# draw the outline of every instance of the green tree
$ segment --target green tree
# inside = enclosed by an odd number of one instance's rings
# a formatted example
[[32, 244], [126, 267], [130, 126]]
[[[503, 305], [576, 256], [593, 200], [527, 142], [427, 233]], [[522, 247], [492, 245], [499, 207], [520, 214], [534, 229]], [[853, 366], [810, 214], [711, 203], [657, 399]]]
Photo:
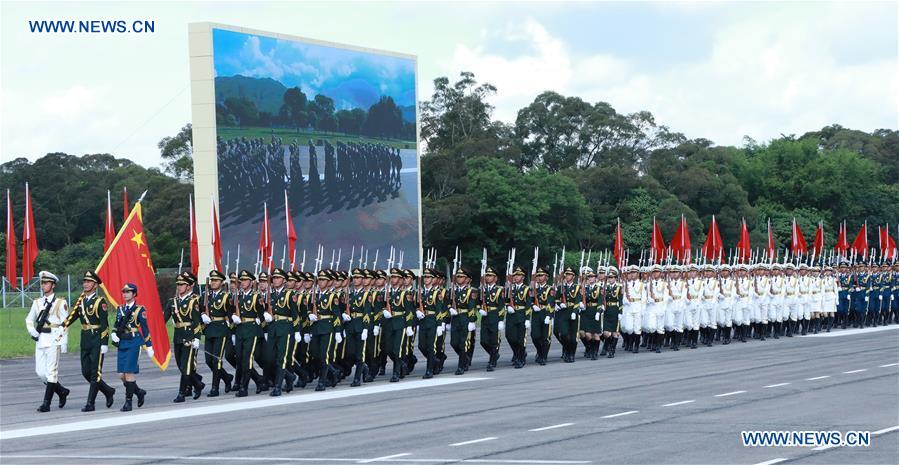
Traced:
[[189, 122], [174, 136], [168, 136], [161, 139], [157, 145], [160, 151], [160, 155], [163, 160], [164, 170], [167, 174], [171, 175], [180, 180], [187, 181], [193, 181], [192, 138], [192, 126]]

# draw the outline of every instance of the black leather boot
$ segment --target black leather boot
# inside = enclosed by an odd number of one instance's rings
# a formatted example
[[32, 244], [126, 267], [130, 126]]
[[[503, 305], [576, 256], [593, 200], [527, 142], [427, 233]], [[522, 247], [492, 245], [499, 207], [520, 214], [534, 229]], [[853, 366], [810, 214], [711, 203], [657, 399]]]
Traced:
[[83, 412], [90, 412], [95, 410], [95, 403], [97, 395], [99, 390], [99, 386], [97, 382], [90, 382], [88, 396], [85, 406], [80, 410]]
[[70, 393], [70, 390], [64, 387], [58, 382], [55, 383], [55, 391], [58, 397], [58, 404], [59, 408], [63, 408], [66, 404], [67, 398]]
[[46, 384], [43, 402], [37, 410], [39, 412], [46, 412], [50, 411], [50, 405], [52, 401], [53, 395], [56, 391], [55, 383], [48, 382]]

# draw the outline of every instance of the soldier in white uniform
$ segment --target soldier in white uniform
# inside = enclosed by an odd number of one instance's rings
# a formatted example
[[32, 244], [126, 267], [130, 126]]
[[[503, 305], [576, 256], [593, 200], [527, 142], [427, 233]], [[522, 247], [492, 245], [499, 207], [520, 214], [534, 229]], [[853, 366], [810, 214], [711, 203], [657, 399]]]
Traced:
[[703, 281], [698, 272], [699, 268], [696, 264], [690, 264], [688, 268], [688, 274], [686, 282], [686, 294], [684, 318], [684, 322], [688, 335], [688, 343], [691, 349], [696, 349], [698, 341], [701, 324], [701, 316], [703, 305]]
[[798, 323], [802, 310], [802, 305], [800, 299], [800, 280], [796, 273], [796, 266], [789, 262], [786, 266], [786, 277], [784, 286], [785, 292], [785, 311], [784, 320], [786, 324], [786, 337], [792, 337], [797, 328]]
[[649, 283], [647, 304], [645, 313], [647, 318], [644, 324], [649, 340], [646, 348], [657, 353], [661, 353], [665, 330], [665, 316], [667, 304], [669, 299], [668, 288], [666, 280], [662, 278], [662, 267], [659, 265], [653, 265]]
[[711, 347], [714, 336], [717, 331], [717, 310], [719, 290], [719, 284], [715, 274], [715, 267], [709, 263], [703, 266], [702, 302], [700, 317], [700, 322], [702, 337], [701, 343], [707, 346]]
[[35, 355], [35, 367], [37, 375], [43, 380], [46, 385], [43, 402], [37, 410], [41, 412], [49, 412], [54, 393], [58, 396], [60, 409], [64, 407], [70, 391], [59, 383], [58, 376], [58, 366], [60, 353], [65, 353], [67, 349], [67, 337], [61, 325], [68, 315], [68, 308], [66, 300], [55, 295], [55, 287], [58, 282], [58, 277], [48, 271], [41, 271], [39, 275], [41, 284], [42, 297], [33, 301], [31, 308], [25, 320], [27, 331], [36, 342]]
[[810, 272], [810, 267], [803, 262], [799, 267], [799, 300], [800, 304], [798, 308], [799, 312], [798, 317], [799, 324], [801, 324], [801, 335], [806, 335], [810, 326], [813, 312], [817, 311], [818, 302], [816, 296], [814, 279]]
[[[834, 313], [837, 306], [839, 290], [839, 284], [832, 267], [828, 266], [823, 269], [823, 274], [821, 278], [821, 312], [818, 317], [824, 316], [822, 322], [825, 332], [830, 332], [834, 323]], [[816, 333], [820, 328], [816, 326]]]
[[684, 317], [686, 301], [686, 283], [683, 268], [677, 265], [672, 265], [670, 269], [673, 275], [669, 281], [668, 285], [670, 300], [666, 306], [665, 319], [665, 327], [666, 331], [671, 338], [671, 350], [678, 351], [683, 339], [684, 323]]
[[624, 288], [624, 298], [622, 328], [624, 332], [624, 350], [630, 350], [638, 354], [642, 327], [642, 314], [645, 303], [645, 287], [643, 282], [639, 277], [639, 269], [636, 265], [632, 265], [627, 268], [626, 278]]
[[783, 323], [786, 315], [788, 317], [786, 302], [786, 293], [785, 288], [786, 282], [784, 272], [784, 265], [776, 263], [771, 266], [770, 293], [771, 304], [769, 311], [769, 322], [772, 322], [774, 326], [773, 335], [774, 339], [779, 339], [780, 335], [784, 334], [784, 327]]
[[731, 341], [732, 324], [734, 316], [735, 296], [736, 298], [734, 280], [731, 276], [731, 267], [726, 264], [719, 266], [719, 289], [717, 319], [718, 324], [719, 334], [723, 334], [724, 344], [729, 344]]
[[752, 273], [753, 291], [754, 295], [753, 316], [756, 326], [756, 333], [755, 337], [762, 341], [766, 339], [768, 332], [769, 313], [771, 304], [770, 287], [770, 281], [766, 264], [758, 264], [754, 266]]
[[736, 266], [735, 273], [735, 291], [734, 314], [734, 324], [735, 338], [739, 341], [745, 343], [749, 332], [751, 327], [752, 319], [751, 311], [754, 306], [754, 301], [752, 289], [752, 278], [748, 276], [748, 266], [742, 264]]

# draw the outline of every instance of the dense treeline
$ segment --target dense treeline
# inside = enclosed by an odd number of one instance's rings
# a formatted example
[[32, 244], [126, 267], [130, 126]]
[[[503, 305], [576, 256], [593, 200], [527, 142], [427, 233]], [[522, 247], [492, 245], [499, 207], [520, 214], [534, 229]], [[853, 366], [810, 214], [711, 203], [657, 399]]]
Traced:
[[[442, 256], [451, 256], [456, 245], [463, 249], [466, 263], [475, 265], [485, 245], [494, 260], [504, 260], [508, 249], [516, 245], [521, 262], [529, 260], [533, 246], [540, 245], [544, 264], [563, 244], [570, 250], [610, 248], [616, 219], [621, 218], [627, 246], [635, 251], [648, 245], [654, 215], [669, 240], [682, 213], [689, 223], [694, 247], [701, 245], [712, 215], [717, 215], [725, 244], [734, 247], [742, 217], [748, 222], [754, 247], [766, 241], [766, 221], [771, 218], [781, 248], [788, 243], [790, 223], [794, 216], [810, 241], [819, 220], [825, 223], [828, 245], [834, 244], [838, 222], [846, 220], [853, 234], [866, 219], [872, 226], [899, 221], [899, 131], [883, 129], [868, 133], [834, 125], [798, 136], [787, 135], [763, 144], [747, 138], [742, 147], [718, 146], [706, 139], [690, 139], [656, 122], [648, 111], [622, 115], [606, 102], [593, 103], [545, 91], [519, 113], [513, 125], [493, 120], [488, 98], [497, 91], [491, 84], [478, 83], [472, 73], [463, 73], [458, 81], [438, 78], [431, 99], [421, 103], [423, 220], [425, 247], [437, 247]], [[27, 179], [31, 182], [41, 250], [37, 266], [76, 273], [95, 264], [102, 248], [102, 228], [106, 189], [113, 189], [116, 225], [121, 223], [121, 190], [126, 185], [134, 198], [149, 188], [145, 214], [156, 265], [160, 267], [176, 267], [181, 247], [187, 247], [187, 194], [192, 190], [185, 172], [190, 144], [190, 126], [159, 144], [166, 163], [166, 173], [107, 155], [75, 156], [53, 153], [31, 163], [19, 158], [0, 165], [1, 185], [12, 188], [16, 229], [20, 235], [24, 201], [21, 187]]]

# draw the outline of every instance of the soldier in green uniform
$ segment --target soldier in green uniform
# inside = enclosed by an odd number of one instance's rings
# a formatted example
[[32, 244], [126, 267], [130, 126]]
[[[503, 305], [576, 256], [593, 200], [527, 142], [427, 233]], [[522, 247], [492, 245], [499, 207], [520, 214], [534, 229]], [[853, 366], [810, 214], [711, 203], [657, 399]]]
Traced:
[[230, 318], [235, 326], [234, 343], [237, 365], [236, 377], [238, 381], [236, 397], [247, 397], [249, 380], [252, 376], [257, 387], [262, 382], [254, 367], [254, 354], [262, 334], [259, 324], [263, 317], [264, 307], [259, 295], [252, 287], [256, 277], [247, 270], [242, 270], [238, 276], [239, 282], [239, 290], [234, 296], [235, 306]]
[[555, 308], [555, 294], [552, 286], [547, 283], [549, 273], [544, 267], [538, 267], [533, 279], [535, 280], [530, 329], [532, 342], [534, 343], [537, 352], [535, 362], [541, 366], [546, 364], [548, 353], [551, 343], [551, 325]]
[[[346, 359], [355, 369], [351, 387], [360, 386], [367, 369], [365, 357], [371, 319], [371, 306], [370, 295], [372, 291], [365, 285], [366, 273], [360, 268], [353, 268], [352, 273], [352, 288], [348, 293], [348, 303], [350, 320], [346, 322], [344, 326], [346, 334]], [[370, 277], [368, 281], [370, 286]]]
[[503, 288], [496, 285], [497, 276], [494, 268], [488, 266], [483, 277], [484, 283], [482, 292], [482, 303], [479, 312], [481, 316], [480, 329], [480, 344], [489, 355], [487, 371], [494, 371], [499, 357], [500, 333], [504, 328], [504, 320], [506, 312], [506, 301]]
[[259, 336], [254, 353], [255, 366], [256, 365], [262, 368], [262, 372], [259, 376], [259, 383], [256, 383], [256, 394], [268, 391], [271, 384], [270, 372], [266, 371], [269, 369], [268, 364], [271, 357], [268, 351], [270, 348], [266, 343], [268, 332], [268, 324], [264, 319], [266, 295], [269, 291], [269, 275], [265, 270], [258, 273], [257, 282], [257, 287], [258, 299], [263, 306], [263, 311], [260, 316], [259, 331]]
[[214, 397], [219, 395], [219, 381], [224, 380], [226, 393], [230, 391], [233, 377], [225, 370], [224, 365], [226, 354], [226, 349], [230, 341], [231, 332], [227, 320], [231, 305], [229, 293], [221, 287], [226, 276], [216, 269], [209, 272], [208, 284], [201, 301], [201, 318], [205, 326], [204, 333], [205, 337], [204, 346], [206, 363], [212, 372], [212, 385], [208, 397]]
[[406, 317], [408, 313], [407, 309], [411, 303], [411, 297], [402, 285], [404, 275], [403, 271], [394, 267], [390, 272], [390, 284], [388, 292], [386, 308], [382, 312], [382, 336], [384, 340], [384, 349], [388, 357], [393, 363], [393, 371], [390, 382], [398, 382], [405, 370], [402, 351], [406, 335]]
[[195, 283], [195, 279], [189, 271], [185, 271], [176, 277], [176, 296], [168, 301], [163, 312], [164, 321], [173, 320], [173, 328], [172, 350], [178, 368], [181, 374], [178, 393], [173, 402], [178, 403], [185, 402], [185, 395], [188, 385], [192, 386], [193, 399], [198, 399], [201, 395], [204, 385], [196, 375], [196, 357], [200, 342], [199, 337], [202, 330], [198, 296], [193, 293], [192, 288]]
[[108, 303], [98, 288], [102, 281], [93, 271], [87, 271], [83, 278], [83, 293], [74, 306], [62, 324], [65, 332], [78, 319], [81, 325], [81, 336], [80, 351], [82, 375], [89, 383], [88, 399], [81, 412], [95, 411], [95, 401], [99, 390], [105, 395], [107, 409], [111, 407], [114, 401], [115, 389], [110, 386], [102, 379], [103, 361], [108, 348], [109, 331], [108, 312]]
[[447, 358], [446, 351], [447, 325], [450, 324], [450, 315], [448, 309], [451, 304], [451, 297], [446, 286], [446, 274], [438, 270], [431, 270], [436, 274], [435, 285], [438, 289], [438, 298], [441, 310], [437, 315], [436, 319], [439, 325], [436, 330], [435, 351], [436, 363], [432, 373], [437, 376], [443, 370], [444, 364]]
[[317, 275], [318, 289], [317, 294], [314, 298], [314, 306], [309, 318], [312, 323], [312, 335], [309, 347], [310, 356], [318, 365], [318, 374], [319, 380], [315, 391], [324, 391], [330, 384], [331, 388], [336, 385], [336, 374], [331, 366], [333, 359], [335, 344], [337, 339], [342, 339], [342, 336], [334, 331], [334, 320], [339, 318], [342, 311], [338, 296], [331, 288], [332, 276], [328, 270], [320, 270]]
[[282, 384], [287, 376], [287, 391], [292, 390], [294, 378], [292, 373], [287, 371], [288, 363], [291, 359], [291, 339], [295, 337], [295, 322], [298, 316], [296, 308], [296, 302], [293, 298], [292, 291], [286, 288], [287, 273], [282, 268], [275, 268], [271, 275], [271, 288], [265, 303], [267, 311], [263, 314], [263, 318], [269, 323], [268, 342], [271, 347], [273, 358], [269, 361], [272, 365], [271, 372], [274, 378], [270, 396], [280, 396], [282, 392]]
[[454, 278], [456, 284], [453, 290], [451, 307], [449, 309], [451, 323], [447, 326], [450, 333], [450, 343], [458, 357], [458, 365], [455, 375], [462, 375], [468, 370], [471, 361], [470, 348], [472, 341], [472, 335], [475, 331], [476, 312], [479, 304], [478, 290], [471, 287], [471, 276], [468, 271], [460, 267], [455, 274]]
[[400, 376], [401, 380], [407, 374], [412, 372], [418, 360], [414, 353], [415, 345], [414, 345], [418, 327], [418, 320], [415, 316], [415, 309], [419, 309], [419, 304], [420, 292], [416, 292], [415, 287], [415, 283], [416, 275], [412, 270], [406, 269], [403, 272], [403, 287], [406, 291], [410, 301], [407, 307], [405, 336], [402, 350], [403, 352], [402, 356], [405, 363], [405, 369]]
[[602, 324], [601, 317], [602, 293], [603, 289], [597, 282], [597, 275], [591, 268], [585, 267], [586, 282], [584, 286], [583, 296], [585, 301], [585, 309], [581, 317], [581, 319], [579, 335], [585, 345], [585, 352], [584, 357], [593, 360], [597, 360], [602, 332]]
[[622, 312], [622, 287], [618, 280], [618, 273], [616, 268], [612, 267], [608, 267], [606, 271], [606, 275], [603, 293], [603, 325], [602, 325], [604, 340], [601, 356], [608, 354], [607, 358], [614, 358], [615, 351], [619, 335], [620, 327], [620, 316]]
[[291, 370], [296, 376], [295, 387], [304, 388], [312, 378], [312, 371], [309, 366], [308, 345], [311, 339], [311, 323], [308, 318], [311, 309], [312, 289], [315, 283], [315, 276], [307, 272], [297, 271], [293, 273], [297, 281], [296, 289], [294, 293], [297, 309], [297, 318], [294, 329], [300, 333], [300, 337], [293, 341], [293, 361]]
[[384, 357], [386, 353], [383, 349], [382, 326], [383, 320], [383, 312], [386, 308], [387, 296], [386, 288], [387, 274], [382, 270], [368, 270], [373, 279], [370, 297], [371, 301], [372, 323], [372, 329], [371, 334], [374, 338], [368, 345], [370, 352], [365, 356], [369, 361], [368, 375], [364, 381], [371, 382], [382, 372], [384, 365]]
[[515, 266], [511, 276], [511, 283], [508, 293], [508, 300], [506, 308], [505, 328], [507, 340], [513, 352], [512, 360], [514, 368], [522, 368], [526, 363], [527, 354], [526, 349], [527, 331], [531, 326], [531, 319], [533, 299], [530, 292], [530, 288], [523, 283], [525, 272], [520, 266]]
[[564, 362], [571, 363], [575, 361], [575, 354], [577, 346], [578, 317], [579, 311], [585, 308], [580, 284], [575, 281], [576, 273], [572, 267], [568, 266], [564, 272], [564, 281], [560, 285], [557, 292], [559, 296], [556, 300], [555, 327], [555, 334], [562, 346], [563, 352], [562, 358]]
[[426, 371], [423, 378], [428, 379], [433, 377], [438, 362], [437, 355], [437, 332], [443, 328], [443, 322], [439, 317], [444, 311], [444, 305], [441, 295], [442, 288], [435, 286], [436, 274], [433, 269], [425, 269], [423, 275], [423, 286], [420, 290], [419, 305], [415, 313], [419, 323], [418, 346], [426, 361]]

